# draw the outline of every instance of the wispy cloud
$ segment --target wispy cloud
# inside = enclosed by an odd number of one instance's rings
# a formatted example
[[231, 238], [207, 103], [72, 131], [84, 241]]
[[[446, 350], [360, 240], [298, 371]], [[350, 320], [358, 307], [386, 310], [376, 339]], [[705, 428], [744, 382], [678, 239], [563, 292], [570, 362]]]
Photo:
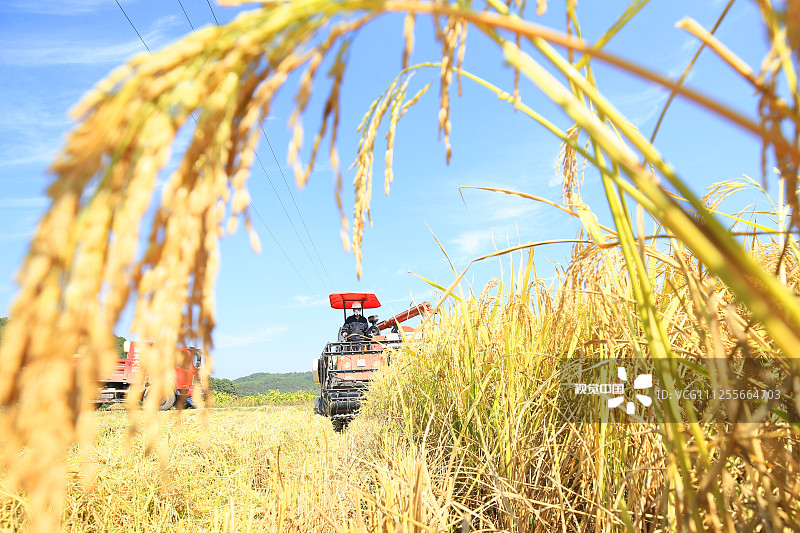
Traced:
[[72, 15], [95, 12], [101, 8], [108, 6], [108, 0], [62, 0], [58, 1], [42, 0], [5, 0], [0, 7], [0, 11], [5, 12], [11, 12], [37, 14], [52, 15]]
[[[511, 229], [516, 224], [521, 224], [525, 226], [530, 226], [535, 223], [543, 208], [541, 203], [535, 201], [501, 193], [485, 191], [470, 191], [469, 195], [465, 195], [467, 220], [461, 221], [470, 223], [479, 222], [483, 227], [483, 234], [490, 230], [484, 226], [492, 225], [497, 230]], [[508, 185], [492, 185], [498, 188], [527, 192], [531, 187], [520, 184], [512, 184]], [[534, 191], [534, 194], [543, 194], [540, 192]], [[548, 196], [550, 191], [543, 195]]]
[[502, 221], [517, 220], [532, 214], [536, 211], [537, 206], [532, 200], [529, 203], [521, 205], [500, 207], [488, 214], [491, 221]]
[[298, 295], [293, 297], [294, 300], [298, 302], [300, 307], [320, 307], [329, 305], [329, 300], [326, 298], [317, 298], [305, 295]]
[[13, 198], [0, 198], [0, 209], [41, 209], [49, 205], [50, 199], [44, 196], [35, 196], [37, 197]]
[[[477, 190], [463, 190], [463, 196], [466, 206], [466, 211], [452, 216], [454, 233], [446, 238], [445, 247], [451, 259], [458, 264], [462, 264], [486, 253], [505, 248], [512, 242], [529, 239], [532, 234], [547, 228], [550, 223], [545, 218], [552, 208], [535, 201], [501, 193]], [[527, 171], [519, 169], [500, 174], [501, 178], [485, 184], [494, 188], [513, 191], [530, 192], [544, 196], [553, 196], [553, 190], [549, 188], [542, 190], [555, 163], [549, 158], [537, 162]], [[434, 228], [435, 232], [442, 228]]]
[[67, 97], [48, 97], [47, 91], [34, 89], [26, 91], [17, 88], [5, 92], [4, 97], [0, 102], [0, 129], [3, 133], [3, 141], [0, 145], [0, 167], [28, 164], [45, 165], [54, 159], [61, 142], [61, 136], [69, 127], [71, 122], [66, 115], [66, 108], [77, 99], [77, 92]]
[[[11, 75], [3, 88], [3, 97], [0, 101], [0, 131], [4, 132], [3, 142], [0, 146], [0, 167], [16, 167], [27, 165], [43, 167], [53, 160], [63, 142], [63, 136], [74, 123], [68, 118], [68, 111], [80, 98], [81, 94], [88, 86], [80, 88], [66, 86], [54, 93], [52, 87], [45, 84], [24, 85], [22, 81], [28, 74]], [[73, 36], [68, 29], [61, 34], [44, 38], [35, 38], [25, 35], [4, 35], [0, 42], [0, 63], [11, 71], [33, 69], [33, 76], [37, 68], [43, 72], [56, 67], [93, 66], [103, 67], [120, 63], [135, 53], [145, 51], [141, 42], [134, 36], [121, 43], [113, 35], [103, 38], [86, 35]], [[153, 50], [167, 42], [176, 32], [172, 29], [181, 23], [175, 14], [158, 19], [148, 27], [144, 37]], [[182, 152], [191, 137], [184, 130], [176, 143], [177, 152]], [[57, 71], [49, 70], [48, 79], [60, 76]], [[90, 5], [77, 2], [77, 6]]]
[[28, 240], [32, 237], [34, 233], [34, 228], [28, 230], [4, 233], [0, 233], [0, 242], [17, 241], [23, 241]]
[[479, 230], [464, 231], [458, 234], [455, 238], [451, 239], [451, 243], [455, 245], [457, 251], [463, 254], [473, 256], [479, 253], [487, 250], [492, 242], [493, 232], [491, 229], [481, 229]]
[[638, 127], [641, 127], [660, 112], [668, 97], [669, 91], [661, 87], [653, 86], [640, 91], [619, 96], [612, 99], [613, 102], [622, 113], [626, 115], [631, 122]]
[[6, 167], [31, 164], [39, 166], [43, 166], [54, 159], [57, 153], [57, 148], [53, 147], [48, 144], [47, 146], [41, 145], [37, 146], [28, 144], [24, 148], [24, 153], [19, 157], [4, 157], [0, 158], [0, 167]]
[[68, 39], [63, 40], [39, 40], [34, 44], [30, 42], [20, 43], [8, 40], [0, 41], [0, 64], [24, 67], [35, 67], [59, 65], [83, 65], [118, 64], [135, 53], [144, 51], [142, 44], [138, 39], [116, 44], [83, 42], [78, 44]]
[[390, 299], [386, 300], [382, 300], [382, 304], [399, 303], [403, 303], [407, 304], [409, 308], [415, 303], [420, 303], [425, 301], [431, 297], [427, 294], [423, 296], [407, 296], [403, 298]]
[[552, 160], [552, 176], [548, 182], [548, 186], [551, 187], [562, 186], [563, 178], [560, 172], [560, 158], [557, 153]]
[[[146, 51], [141, 41], [136, 36], [121, 43], [118, 39], [108, 40], [91, 39], [66, 36], [59, 38], [29, 38], [19, 35], [11, 35], [0, 41], [0, 64], [11, 66], [36, 68], [37, 67], [63, 65], [69, 66], [82, 65], [111, 65], [121, 63], [132, 55]], [[180, 24], [180, 19], [174, 14], [156, 20], [142, 36], [152, 51], [167, 43], [169, 30]]]
[[[676, 78], [682, 74], [692, 57], [697, 51], [701, 45], [693, 36], [686, 35], [681, 45], [663, 56], [660, 60], [659, 64], [667, 64], [671, 66], [667, 74], [671, 77]], [[691, 71], [689, 76], [692, 76]]]
[[255, 332], [244, 334], [230, 334], [223, 332], [218, 332], [215, 337], [215, 344], [217, 348], [225, 348], [238, 347], [261, 343], [272, 339], [289, 329], [284, 325], [278, 325], [265, 328], [261, 328]]

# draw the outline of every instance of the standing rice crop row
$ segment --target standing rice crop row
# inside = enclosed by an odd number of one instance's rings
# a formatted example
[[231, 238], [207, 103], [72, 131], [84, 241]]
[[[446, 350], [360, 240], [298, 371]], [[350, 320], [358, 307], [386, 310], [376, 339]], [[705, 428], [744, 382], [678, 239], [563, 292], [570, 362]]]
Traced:
[[[786, 530], [800, 517], [798, 444], [800, 378], [765, 328], [709, 269], [675, 240], [664, 237], [636, 249], [649, 277], [651, 317], [638, 311], [634, 284], [617, 243], [600, 246], [590, 240], [574, 245], [571, 259], [557, 280], [548, 286], [535, 276], [534, 247], [509, 280], [497, 279], [477, 294], [450, 300], [441, 306], [435, 325], [425, 332], [424, 342], [381, 376], [371, 392], [370, 413], [386, 419], [385, 434], [401, 433], [407, 442], [424, 447], [438, 486], [447, 488], [476, 529], [522, 531], [626, 531]], [[664, 363], [661, 387], [673, 391], [703, 383], [709, 390], [774, 388], [790, 399], [783, 407], [766, 403], [759, 408], [734, 398], [699, 406], [699, 402], [655, 402], [651, 419], [639, 423], [608, 407], [605, 397], [574, 396], [569, 366], [593, 366], [608, 360], [627, 366], [629, 374]], [[752, 221], [746, 250], [766, 271], [774, 274], [782, 248], [774, 234], [760, 239]], [[741, 381], [741, 367], [753, 361], [785, 365], [781, 380]], [[646, 319], [660, 324], [671, 358], [660, 358], [648, 337]], [[786, 285], [796, 291], [800, 275], [795, 254], [785, 254]], [[750, 180], [717, 186], [704, 201], [720, 200], [718, 192], [761, 188]]]

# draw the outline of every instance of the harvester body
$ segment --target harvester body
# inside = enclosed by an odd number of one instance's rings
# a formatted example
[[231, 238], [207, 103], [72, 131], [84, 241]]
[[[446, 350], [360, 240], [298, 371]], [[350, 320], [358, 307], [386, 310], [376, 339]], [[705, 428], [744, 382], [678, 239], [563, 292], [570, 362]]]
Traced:
[[[404, 321], [432, 310], [430, 304], [425, 302], [378, 324], [376, 316], [369, 316], [370, 327], [364, 328], [349, 322], [345, 313], [357, 303], [360, 309], [371, 309], [380, 307], [380, 303], [373, 293], [334, 293], [329, 296], [332, 309], [344, 309], [345, 323], [340, 329], [337, 341], [327, 343], [320, 357], [313, 361], [312, 366], [315, 381], [320, 387], [320, 395], [315, 401], [315, 412], [331, 418], [335, 430], [341, 431], [356, 414], [372, 379], [381, 367], [389, 363], [391, 349], [398, 349], [402, 344], [399, 328], [410, 334], [414, 330], [398, 325]], [[384, 334], [380, 331], [390, 328], [394, 331]]]
[[[144, 386], [143, 390], [145, 398], [150, 390], [148, 377], [141, 375], [141, 362], [144, 350], [150, 349], [152, 342], [126, 341], [124, 351], [128, 357], [118, 359], [113, 372], [99, 380], [99, 389], [96, 403], [120, 403], [125, 401], [134, 384], [138, 382]], [[174, 393], [170, 393], [160, 400], [159, 406], [161, 410], [168, 410], [180, 399], [184, 401], [186, 406], [192, 406], [191, 401], [194, 387], [200, 385], [199, 369], [203, 362], [202, 352], [195, 348], [177, 347], [175, 354], [175, 369], [173, 385]]]

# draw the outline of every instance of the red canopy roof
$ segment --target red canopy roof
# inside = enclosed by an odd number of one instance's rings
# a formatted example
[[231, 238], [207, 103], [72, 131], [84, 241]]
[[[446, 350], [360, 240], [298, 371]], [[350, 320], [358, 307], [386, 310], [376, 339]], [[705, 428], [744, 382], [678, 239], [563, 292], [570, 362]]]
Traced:
[[348, 292], [346, 293], [334, 293], [329, 295], [330, 303], [331, 307], [335, 309], [351, 309], [351, 304], [355, 302], [359, 302], [362, 304], [362, 308], [366, 309], [377, 308], [381, 306], [380, 302], [374, 294], [370, 293], [362, 293]]

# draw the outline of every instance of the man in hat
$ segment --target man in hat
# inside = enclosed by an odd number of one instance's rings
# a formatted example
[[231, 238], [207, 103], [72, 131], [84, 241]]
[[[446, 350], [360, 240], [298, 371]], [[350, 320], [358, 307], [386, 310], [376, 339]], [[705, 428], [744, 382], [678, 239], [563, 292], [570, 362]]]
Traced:
[[362, 313], [362, 304], [359, 302], [353, 302], [350, 306], [354, 313], [346, 319], [344, 326], [346, 339], [354, 341], [363, 340], [367, 339], [367, 330], [370, 328], [367, 320]]

